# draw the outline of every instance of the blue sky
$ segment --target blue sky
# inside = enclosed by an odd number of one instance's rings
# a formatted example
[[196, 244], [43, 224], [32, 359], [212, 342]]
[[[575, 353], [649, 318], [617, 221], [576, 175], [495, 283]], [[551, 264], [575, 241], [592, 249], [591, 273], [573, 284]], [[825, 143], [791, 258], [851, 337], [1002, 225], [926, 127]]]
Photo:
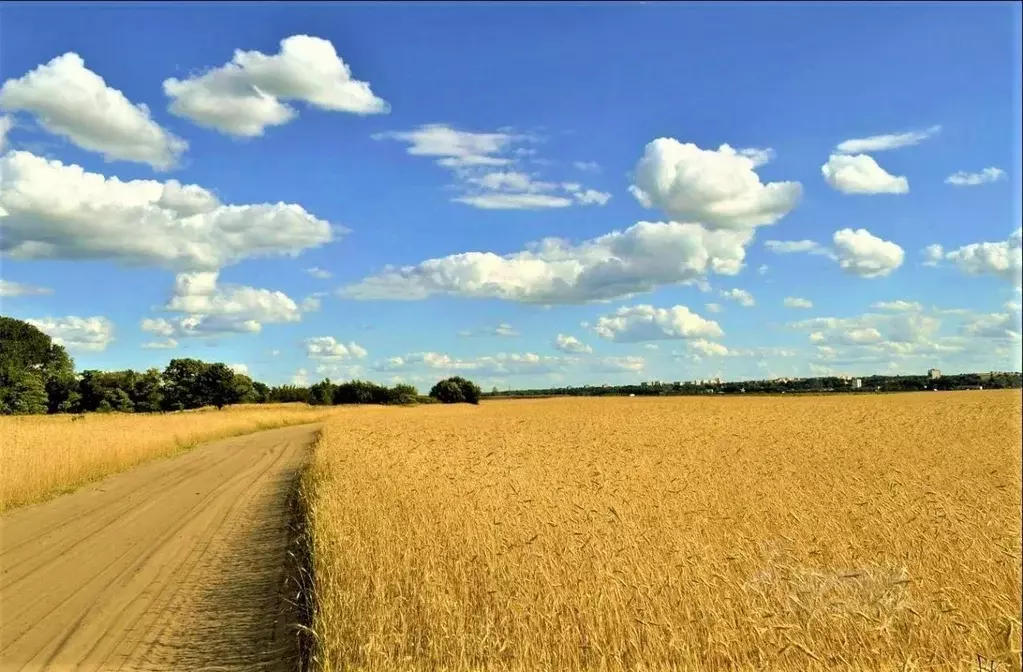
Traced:
[[6, 4], [0, 26], [0, 228], [2, 314], [29, 320], [69, 346], [79, 368], [161, 367], [175, 355], [230, 362], [269, 383], [358, 377], [429, 385], [449, 373], [463, 373], [490, 387], [725, 378], [1020, 368], [1020, 7], [1018, 3], [794, 4], [277, 4]]

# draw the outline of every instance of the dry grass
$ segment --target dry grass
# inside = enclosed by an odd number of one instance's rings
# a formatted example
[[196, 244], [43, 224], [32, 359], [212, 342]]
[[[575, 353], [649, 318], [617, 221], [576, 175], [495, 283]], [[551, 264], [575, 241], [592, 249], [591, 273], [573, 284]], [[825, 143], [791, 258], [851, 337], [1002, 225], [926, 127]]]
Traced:
[[84, 484], [155, 458], [167, 456], [205, 441], [293, 424], [317, 421], [326, 415], [324, 409], [295, 404], [275, 405], [241, 405], [218, 411], [212, 409], [170, 414], [108, 414], [0, 417], [0, 512], [74, 490]]
[[977, 670], [978, 655], [999, 661], [997, 670], [1020, 669], [1021, 556], [1020, 393], [1014, 391], [789, 398], [570, 399], [484, 403], [481, 407], [364, 408], [329, 421], [304, 485], [310, 508], [317, 606], [314, 621], [321, 669], [399, 672], [403, 670]]

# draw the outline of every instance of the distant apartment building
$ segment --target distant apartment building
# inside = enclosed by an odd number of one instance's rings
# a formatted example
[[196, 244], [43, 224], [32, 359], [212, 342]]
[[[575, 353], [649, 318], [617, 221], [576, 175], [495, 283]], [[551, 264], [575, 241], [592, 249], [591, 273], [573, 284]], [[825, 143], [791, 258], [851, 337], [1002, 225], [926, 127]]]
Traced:
[[861, 389], [862, 387], [862, 381], [860, 378], [856, 378], [852, 380], [852, 385], [853, 389]]
[[934, 368], [930, 368], [927, 373], [928, 377], [933, 380], [941, 377], [941, 370]]

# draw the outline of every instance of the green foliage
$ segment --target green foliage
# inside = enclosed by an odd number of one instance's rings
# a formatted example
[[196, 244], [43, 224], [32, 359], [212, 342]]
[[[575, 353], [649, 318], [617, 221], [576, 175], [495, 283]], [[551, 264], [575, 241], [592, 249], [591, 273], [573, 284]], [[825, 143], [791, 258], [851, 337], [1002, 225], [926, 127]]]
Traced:
[[309, 396], [308, 403], [315, 405], [330, 405], [334, 403], [334, 392], [335, 386], [333, 386], [328, 378], [321, 382], [313, 385], [309, 389]]
[[267, 403], [270, 399], [270, 387], [261, 382], [255, 381], [252, 384], [253, 390], [252, 403]]
[[402, 405], [412, 404], [416, 403], [419, 398], [418, 390], [415, 386], [408, 384], [396, 384], [390, 391], [390, 398], [389, 403], [393, 404]]
[[180, 410], [200, 408], [208, 404], [208, 400], [204, 393], [204, 374], [208, 365], [200, 360], [188, 358], [171, 360], [163, 372], [164, 390], [164, 398], [163, 407], [167, 410]]
[[225, 406], [240, 402], [239, 390], [235, 386], [235, 372], [224, 363], [205, 364], [205, 369], [200, 376], [198, 396], [203, 403], [200, 405], [211, 405], [221, 409]]
[[45, 382], [42, 375], [36, 371], [24, 370], [14, 372], [8, 380], [10, 394], [1, 402], [7, 407], [5, 412], [18, 415], [37, 414], [47, 413], [47, 398]]
[[459, 376], [454, 376], [438, 382], [430, 391], [430, 396], [443, 403], [465, 403], [478, 404], [482, 393], [481, 388], [471, 381]]
[[[20, 320], [0, 316], [0, 413], [38, 413], [68, 411], [77, 403], [77, 382], [75, 378], [73, 361], [61, 345], [53, 343], [50, 337], [33, 326]], [[39, 387], [42, 383], [42, 411], [39, 406]]]

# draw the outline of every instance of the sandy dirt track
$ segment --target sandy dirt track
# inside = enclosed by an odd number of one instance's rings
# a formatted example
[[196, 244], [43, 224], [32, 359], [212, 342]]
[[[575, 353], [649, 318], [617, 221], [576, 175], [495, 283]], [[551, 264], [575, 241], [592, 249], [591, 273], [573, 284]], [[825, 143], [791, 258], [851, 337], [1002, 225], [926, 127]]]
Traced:
[[297, 615], [284, 590], [294, 487], [320, 425], [304, 425], [247, 435], [204, 445], [176, 458], [149, 463], [51, 501], [0, 516], [0, 670], [295, 670], [298, 652], [291, 624]]

